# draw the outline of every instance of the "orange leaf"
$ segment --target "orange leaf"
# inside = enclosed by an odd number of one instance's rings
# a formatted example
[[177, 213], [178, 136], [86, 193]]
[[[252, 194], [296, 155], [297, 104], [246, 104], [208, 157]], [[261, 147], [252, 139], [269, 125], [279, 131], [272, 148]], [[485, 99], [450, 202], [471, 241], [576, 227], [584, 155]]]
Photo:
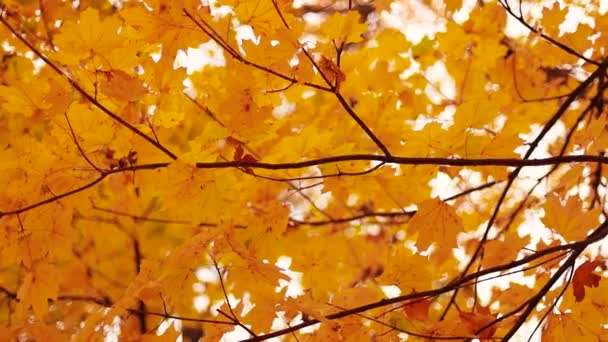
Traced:
[[[492, 322], [496, 319], [496, 315], [491, 315], [488, 310], [484, 311], [480, 310], [480, 312], [475, 312], [471, 313], [465, 312], [460, 312], [459, 314], [468, 331], [473, 334], [480, 329], [486, 326]], [[497, 328], [496, 323], [486, 329], [482, 330], [477, 336], [482, 339], [491, 338], [494, 334]]]
[[58, 273], [55, 267], [49, 264], [43, 263], [34, 265], [34, 269], [26, 274], [23, 283], [19, 289], [17, 297], [20, 301], [20, 306], [18, 312], [25, 313], [23, 310], [27, 310], [31, 307], [36, 317], [41, 318], [48, 312], [48, 300], [56, 300], [59, 290], [59, 286], [56, 281]]
[[100, 88], [103, 93], [112, 98], [122, 101], [136, 101], [140, 99], [148, 92], [146, 87], [142, 81], [136, 77], [130, 75], [120, 70], [112, 70], [106, 72], [104, 71], [100, 72], [102, 75], [100, 84]]
[[436, 249], [433, 253], [437, 258], [438, 264], [446, 260], [451, 254], [451, 249], [456, 246], [456, 235], [463, 230], [463, 224], [461, 219], [456, 212], [455, 209], [448, 204], [438, 199], [431, 199], [421, 203], [417, 212], [411, 220], [407, 229], [413, 233], [418, 233], [418, 237], [416, 245], [420, 250], [425, 250], [433, 244], [435, 244]]
[[599, 219], [600, 209], [598, 208], [586, 211], [583, 208], [583, 204], [578, 196], [570, 196], [563, 206], [556, 194], [552, 194], [547, 197], [546, 203], [544, 207], [545, 215], [542, 219], [543, 223], [549, 228], [553, 228], [568, 241], [578, 240], [584, 238], [587, 234], [587, 232], [599, 223]]
[[559, 4], [556, 0], [551, 8], [544, 8], [541, 22], [543, 31], [552, 36], [556, 36], [559, 32], [559, 28], [560, 24], [564, 22], [568, 11], [568, 6], [561, 10]]
[[339, 68], [333, 61], [322, 56], [319, 65], [319, 67], [324, 76], [337, 88], [339, 89], [340, 85], [346, 78], [345, 74]]
[[429, 308], [432, 303], [429, 299], [422, 299], [424, 300], [417, 301], [410, 304], [406, 305], [404, 309], [408, 317], [416, 320], [423, 321], [428, 319]]

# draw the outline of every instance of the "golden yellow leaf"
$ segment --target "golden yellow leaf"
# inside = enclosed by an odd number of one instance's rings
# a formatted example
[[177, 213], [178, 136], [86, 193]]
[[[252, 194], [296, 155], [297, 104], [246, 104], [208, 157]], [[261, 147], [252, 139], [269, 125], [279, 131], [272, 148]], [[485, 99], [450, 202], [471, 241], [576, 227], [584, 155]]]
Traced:
[[[570, 3], [550, 1], [529, 11], [495, 1], [427, 0], [378, 1], [200, 0], [60, 1], [5, 0], [0, 7], [0, 324], [0, 340], [78, 341], [198, 339], [202, 328], [205, 340], [244, 339], [246, 334], [296, 341], [384, 341], [444, 339], [513, 339], [546, 313], [541, 340], [608, 340], [605, 261], [595, 246], [605, 241], [604, 217], [608, 139], [606, 93], [607, 17], [594, 2], [573, 8]], [[565, 259], [579, 251], [571, 281], [556, 279]], [[513, 273], [521, 272], [530, 287], [511, 282]], [[533, 298], [541, 298], [528, 317], [520, 316]], [[583, 21], [559, 28], [574, 12]], [[511, 19], [523, 21], [514, 34]], [[556, 284], [544, 294], [545, 284]]]
[[565, 20], [567, 12], [567, 8], [561, 9], [558, 1], [554, 2], [552, 7], [544, 7], [542, 17], [541, 23], [543, 31], [547, 34], [553, 37], [557, 36], [559, 32], [559, 25], [563, 23]]
[[64, 63], [75, 64], [84, 59], [92, 57], [97, 54], [107, 57], [111, 54], [112, 50], [121, 46], [124, 41], [119, 35], [119, 29], [121, 26], [121, 22], [119, 18], [115, 16], [110, 16], [107, 18], [101, 18], [97, 9], [90, 7], [80, 13], [79, 20], [66, 22], [62, 27], [59, 34], [54, 37], [53, 43], [59, 47], [58, 57], [62, 59]]
[[598, 341], [597, 336], [587, 329], [584, 323], [577, 321], [570, 313], [556, 314], [550, 313], [548, 316], [548, 322], [543, 332], [543, 341], [550, 341], [563, 342], [575, 340], [578, 341]]
[[354, 11], [350, 11], [345, 14], [335, 13], [328, 18], [321, 28], [321, 33], [326, 36], [336, 40], [337, 44], [360, 41], [362, 38], [361, 36], [367, 31], [367, 25], [360, 23], [360, 17], [358, 13]]
[[568, 241], [577, 240], [586, 236], [589, 230], [595, 228], [599, 222], [599, 209], [584, 210], [582, 201], [576, 196], [570, 196], [564, 206], [560, 201], [556, 194], [550, 194], [547, 199], [545, 206], [545, 215], [542, 222], [549, 228], [554, 229]]
[[147, 89], [141, 80], [120, 70], [112, 70], [110, 71], [106, 71], [100, 72], [100, 90], [105, 94], [114, 99], [122, 101], [136, 101], [142, 98], [147, 93]]
[[22, 317], [27, 314], [27, 310], [31, 307], [35, 316], [41, 320], [48, 311], [48, 301], [56, 300], [59, 290], [59, 285], [56, 281], [58, 274], [56, 267], [46, 263], [39, 263], [33, 266], [33, 270], [27, 273], [23, 282], [17, 294], [20, 301], [18, 314]]
[[455, 247], [457, 234], [463, 231], [464, 227], [461, 219], [454, 209], [448, 204], [438, 199], [432, 199], [423, 202], [418, 205], [418, 211], [411, 220], [408, 225], [408, 232], [417, 235], [416, 246], [423, 251], [434, 245], [434, 249], [432, 254], [436, 256], [436, 261], [440, 264], [452, 255], [451, 249]]

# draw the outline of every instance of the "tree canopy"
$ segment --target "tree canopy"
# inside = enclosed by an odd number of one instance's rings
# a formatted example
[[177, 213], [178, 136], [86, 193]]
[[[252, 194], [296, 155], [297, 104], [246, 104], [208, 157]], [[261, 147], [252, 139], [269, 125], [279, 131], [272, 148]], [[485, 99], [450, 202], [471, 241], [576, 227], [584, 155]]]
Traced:
[[605, 238], [608, 233], [606, 217], [608, 126], [607, 96], [608, 16], [600, 1], [461, 0], [231, 0], [61, 1], [4, 0], [0, 4], [0, 299], [0, 341], [135, 341], [216, 340], [353, 341], [497, 340], [608, 341], [608, 289]]

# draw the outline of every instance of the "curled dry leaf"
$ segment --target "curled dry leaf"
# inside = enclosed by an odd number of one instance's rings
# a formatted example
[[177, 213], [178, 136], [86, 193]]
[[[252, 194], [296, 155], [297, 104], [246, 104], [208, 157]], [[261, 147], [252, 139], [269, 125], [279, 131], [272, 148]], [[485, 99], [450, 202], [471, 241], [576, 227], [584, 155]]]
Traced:
[[334, 63], [333, 61], [322, 56], [319, 63], [319, 67], [322, 73], [335, 88], [338, 89], [340, 88], [340, 84], [346, 80], [345, 74], [340, 70], [339, 66]]

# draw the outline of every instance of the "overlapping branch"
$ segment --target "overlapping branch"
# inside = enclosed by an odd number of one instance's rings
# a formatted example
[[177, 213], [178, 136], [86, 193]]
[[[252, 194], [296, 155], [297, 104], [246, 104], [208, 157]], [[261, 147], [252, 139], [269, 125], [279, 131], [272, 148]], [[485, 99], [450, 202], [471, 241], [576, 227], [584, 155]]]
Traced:
[[[325, 320], [334, 320], [361, 313], [375, 309], [422, 298], [432, 298], [469, 285], [470, 282], [475, 282], [482, 276], [515, 268], [529, 263], [544, 256], [563, 251], [571, 251], [571, 255], [566, 263], [560, 267], [561, 272], [555, 273], [540, 291], [532, 298], [522, 305], [521, 309], [526, 308], [524, 314], [520, 315], [518, 321], [511, 329], [513, 332], [518, 330], [527, 318], [530, 312], [547, 293], [551, 287], [561, 276], [566, 269], [572, 266], [573, 260], [588, 246], [605, 238], [608, 233], [608, 222], [605, 222], [594, 230], [586, 239], [573, 243], [556, 246], [539, 251], [515, 261], [478, 271], [467, 275], [437, 289], [418, 292], [382, 300], [331, 314], [324, 317]], [[296, 325], [267, 334], [252, 338], [242, 341], [252, 342], [263, 341], [271, 338], [285, 335], [290, 333], [321, 322], [319, 319], [312, 319]], [[505, 335], [502, 340], [509, 340]]]
[[176, 160], [177, 156], [153, 138], [149, 136], [133, 125], [128, 122], [99, 102], [94, 96], [90, 94], [75, 80], [66, 72], [61, 69], [53, 62], [48, 58], [37, 48], [33, 45], [21, 34], [12, 26], [4, 16], [8, 12], [0, 5], [0, 22], [19, 40], [28, 47], [31, 51], [48, 65], [52, 69], [58, 74], [66, 79], [72, 87], [75, 90], [91, 103], [105, 114], [118, 123], [150, 143], [152, 145], [170, 158]]
[[[562, 117], [570, 107], [593, 83], [604, 75], [608, 66], [608, 62], [604, 62], [590, 75], [570, 93], [561, 104], [555, 113], [546, 121], [541, 130], [534, 140], [529, 144], [529, 148], [523, 156], [522, 161], [528, 160], [547, 134]], [[497, 218], [500, 210], [510, 190], [519, 174], [524, 166], [520, 165], [515, 168], [510, 174], [504, 189], [501, 194], [487, 223], [483, 234], [472, 256], [462, 272], [461, 276], [465, 275], [471, 268], [478, 259], [485, 243], [488, 239], [489, 233]], [[449, 309], [454, 302], [457, 294], [457, 290], [452, 297], [450, 302], [442, 314], [441, 319], [445, 318]], [[563, 158], [561, 155], [553, 158]]]
[[[334, 320], [363, 313], [372, 310], [397, 304], [401, 305], [425, 298], [429, 299], [472, 284], [478, 282], [481, 277], [492, 274], [507, 271], [509, 275], [515, 272], [522, 272], [528, 268], [524, 268], [518, 271], [512, 271], [518, 267], [523, 266], [541, 258], [557, 253], [569, 252], [570, 256], [560, 267], [558, 272], [554, 273], [550, 279], [537, 294], [525, 302], [517, 312], [525, 307], [527, 312], [534, 308], [538, 303], [561, 276], [565, 270], [572, 266], [576, 256], [580, 255], [588, 246], [605, 238], [608, 233], [608, 221], [596, 228], [596, 229], [584, 239], [576, 242], [551, 247], [538, 251], [514, 261], [472, 273], [436, 289], [412, 293], [388, 299], [383, 299], [376, 302], [352, 308], [342, 310], [324, 317], [325, 320]], [[255, 336], [244, 341], [261, 341], [291, 333], [306, 327], [321, 323], [316, 319], [311, 319], [295, 325], [263, 335]], [[130, 309], [129, 312], [174, 319], [185, 321], [200, 322], [216, 324], [237, 325], [234, 321], [227, 321], [211, 320], [180, 316], [167, 313], [143, 312], [138, 309]], [[58, 301], [81, 301], [93, 303], [98, 305], [110, 307], [112, 303], [109, 299], [85, 296], [59, 295]], [[18, 300], [15, 292], [9, 290], [4, 287], [0, 286], [0, 292], [12, 300]], [[526, 315], [520, 315], [520, 322], [513, 326], [511, 330], [516, 331], [525, 320]], [[495, 324], [504, 319], [499, 318], [491, 323]], [[445, 336], [441, 339], [454, 339], [449, 336]], [[534, 266], [542, 265], [542, 262]], [[440, 335], [433, 338], [441, 338]], [[486, 328], [482, 327], [480, 331]]]
[[[300, 47], [329, 86], [306, 82], [301, 84], [320, 90], [333, 93], [346, 111], [375, 143], [385, 155], [363, 154], [332, 156], [314, 159], [275, 163], [256, 161], [197, 162], [193, 167], [203, 170], [224, 169], [280, 171], [267, 174], [244, 172], [250, 176], [273, 181], [289, 181], [331, 177], [355, 176], [373, 172], [386, 164], [409, 165], [433, 165], [469, 167], [513, 167], [493, 211], [480, 242], [464, 270], [459, 277], [439, 288], [382, 300], [353, 308], [343, 309], [326, 316], [325, 320], [334, 320], [355, 315], [368, 319], [375, 320], [362, 314], [373, 309], [409, 304], [416, 300], [433, 298], [453, 291], [452, 299], [445, 309], [444, 316], [454, 302], [459, 289], [481, 282], [480, 277], [497, 273], [496, 277], [523, 271], [537, 265], [519, 270], [513, 270], [544, 257], [560, 258], [569, 255], [537, 293], [510, 312], [478, 329], [478, 333], [512, 316], [518, 315], [514, 325], [502, 339], [508, 340], [530, 316], [548, 292], [568, 270], [573, 268], [576, 260], [589, 245], [605, 238], [608, 233], [608, 223], [604, 223], [598, 227], [586, 238], [577, 242], [551, 247], [502, 265], [469, 273], [475, 262], [482, 259], [480, 252], [498, 215], [500, 209], [516, 179], [524, 167], [553, 166], [541, 179], [548, 177], [558, 166], [571, 163], [590, 163], [597, 164], [595, 175], [597, 182], [594, 186], [600, 187], [602, 163], [608, 163], [608, 157], [602, 155], [564, 155], [568, 144], [579, 122], [593, 110], [601, 108], [606, 84], [599, 82], [597, 92], [569, 131], [562, 149], [558, 156], [536, 159], [529, 159], [541, 142], [574, 102], [580, 100], [591, 85], [605, 76], [608, 63], [594, 61], [536, 30], [524, 21], [523, 14], [516, 15], [506, 1], [500, 1], [507, 12], [531, 30], [559, 48], [589, 63], [598, 66], [596, 70], [567, 95], [550, 98], [563, 101], [556, 112], [552, 113], [522, 158], [484, 158], [474, 159], [454, 157], [450, 158], [393, 156], [382, 142], [360, 118], [340, 93], [336, 84], [332, 84], [307, 50]], [[171, 164], [166, 162], [135, 165], [106, 170], [98, 167], [90, 160], [80, 146], [67, 116], [66, 116], [72, 137], [81, 155], [97, 174], [96, 178], [74, 189], [16, 209], [0, 211], [0, 217], [20, 214], [87, 190], [111, 175], [126, 172], [140, 172], [167, 167]], [[137, 314], [145, 331], [145, 315], [199, 322], [240, 326], [249, 331], [252, 337], [247, 341], [260, 341], [292, 333], [301, 329], [322, 322], [316, 319], [310, 319], [293, 326], [263, 335], [257, 335], [242, 324], [232, 310], [219, 267], [214, 263], [231, 314], [221, 312], [229, 321], [207, 320], [146, 311], [143, 301], [138, 309], [130, 309], [130, 313]], [[56, 72], [67, 79], [71, 86], [85, 98], [107, 115], [146, 140], [174, 161], [176, 156], [161, 144], [105, 107], [83, 89], [70, 75], [47, 58], [12, 27], [4, 16], [5, 12], [0, 12], [0, 21], [21, 41]], [[318, 176], [286, 178], [274, 174], [284, 171], [352, 161], [381, 163], [375, 167], [358, 172], [329, 174]], [[231, 47], [214, 29], [201, 18], [197, 19], [184, 8], [184, 14], [232, 57], [242, 63], [289, 82], [289, 86], [298, 83], [297, 79], [248, 60]], [[291, 226], [320, 226], [344, 223], [370, 218], [383, 218], [411, 217], [415, 212], [371, 212], [349, 217], [312, 221], [289, 220]], [[94, 209], [117, 215], [128, 216], [137, 221], [152, 221], [181, 224], [193, 224], [186, 221], [166, 220], [103, 209], [94, 206]], [[103, 306], [112, 306], [111, 302], [106, 298], [64, 295], [57, 300], [72, 301], [84, 301]], [[447, 201], [502, 182], [491, 182], [445, 199]], [[12, 300], [17, 300], [16, 293], [0, 286], [0, 293]], [[136, 267], [141, 261], [137, 239], [133, 239]], [[434, 339], [450, 340], [475, 337], [449, 336], [433, 336]], [[285, 27], [289, 27], [276, 2], [271, 0]], [[525, 197], [515, 211], [515, 215], [525, 206]], [[198, 226], [212, 226], [216, 223], [199, 223]], [[536, 101], [523, 98], [516, 86], [517, 94], [525, 101]]]
[[[357, 114], [340, 93], [337, 84], [333, 84], [328, 77], [319, 66], [311, 54], [302, 46], [300, 48], [306, 57], [307, 57], [329, 87], [324, 87], [311, 82], [303, 82], [302, 84], [313, 88], [330, 92], [334, 94], [341, 105], [349, 115], [386, 156], [391, 156], [390, 152], [383, 142], [378, 138], [361, 118]], [[248, 60], [231, 47], [229, 43], [222, 38], [203, 18], [196, 19], [188, 10], [183, 9], [184, 14], [196, 25], [211, 39], [219, 45], [233, 58], [241, 63], [288, 81], [292, 84], [298, 83], [297, 79], [280, 73], [272, 69]], [[286, 29], [290, 29], [282, 13], [276, 3], [273, 2], [276, 11], [283, 22]]]
[[584, 56], [582, 53], [578, 52], [569, 46], [564, 44], [540, 31], [535, 28], [527, 22], [523, 15], [521, 5], [521, 1], [519, 1], [519, 13], [515, 13], [514, 9], [510, 5], [508, 0], [499, 0], [498, 3], [505, 9], [508, 14], [519, 22], [532, 32], [538, 35], [548, 42], [552, 45], [566, 52], [567, 53], [585, 61], [586, 62], [593, 65], [600, 66], [602, 63], [593, 60]]
[[[150, 316], [160, 317], [164, 319], [175, 319], [188, 322], [206, 323], [226, 325], [235, 325], [234, 322], [216, 320], [204, 319], [194, 317], [190, 317], [171, 314], [166, 312], [162, 313], [151, 311], [143, 311], [139, 309], [127, 309], [127, 312], [134, 314], [138, 314]], [[57, 297], [57, 301], [66, 302], [85, 302], [107, 307], [112, 307], [113, 303], [109, 298], [105, 298], [91, 296], [73, 295], [66, 294], [68, 295], [60, 295]], [[2, 286], [0, 286], [0, 294], [2, 294], [12, 301], [20, 301], [17, 297], [17, 293]]]
[[[410, 165], [429, 165], [490, 167], [494, 166], [517, 167], [535, 167], [574, 163], [586, 163], [603, 164], [608, 163], [608, 156], [600, 155], [572, 155], [533, 159], [503, 158], [481, 158], [477, 159], [459, 158], [417, 157], [402, 157], [362, 154], [355, 154], [321, 158], [295, 162], [277, 163], [270, 163], [251, 161], [228, 161], [195, 163], [195, 167], [199, 169], [224, 169], [228, 168], [241, 169], [245, 168], [271, 170], [280, 170], [301, 169], [309, 167], [343, 162], [362, 161], [375, 161], [389, 164]], [[111, 175], [126, 172], [153, 170], [168, 167], [170, 163], [163, 162], [147, 164], [135, 165], [103, 171], [100, 175], [88, 183], [74, 189], [22, 207], [17, 209], [7, 210], [0, 210], [0, 218], [4, 216], [19, 214], [62, 199], [89, 189]]]

